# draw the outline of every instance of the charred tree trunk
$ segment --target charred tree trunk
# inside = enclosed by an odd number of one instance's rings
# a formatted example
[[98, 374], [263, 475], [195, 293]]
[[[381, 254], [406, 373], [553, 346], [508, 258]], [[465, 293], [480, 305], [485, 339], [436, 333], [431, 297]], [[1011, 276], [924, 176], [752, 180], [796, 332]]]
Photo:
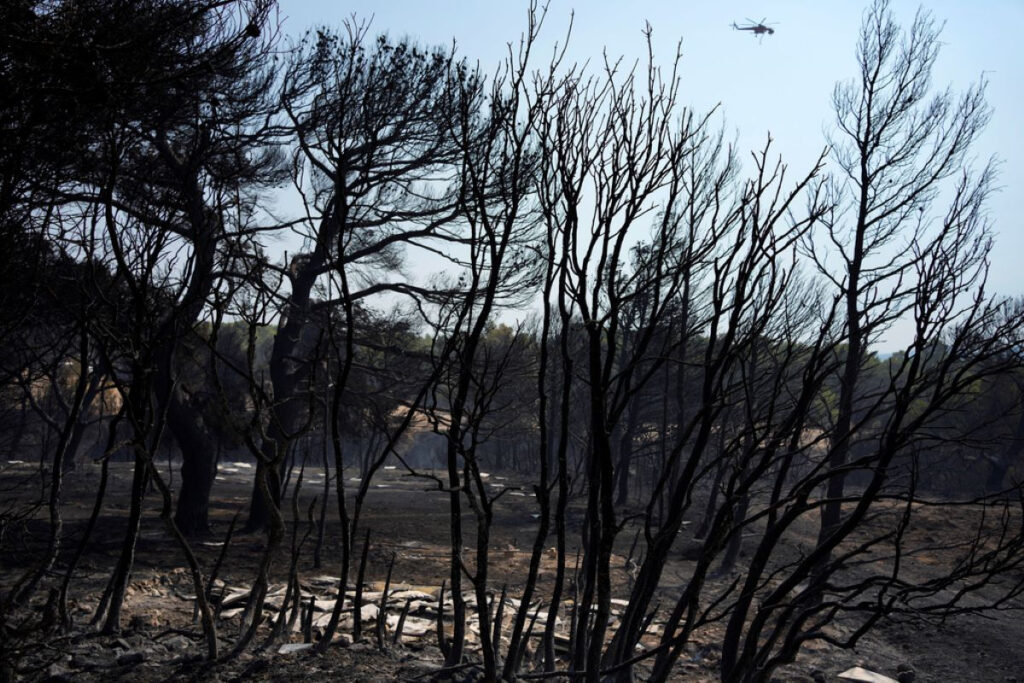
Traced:
[[167, 412], [167, 422], [182, 452], [181, 485], [174, 521], [178, 529], [186, 536], [195, 536], [209, 531], [209, 501], [217, 467], [217, 452], [203, 426], [199, 413], [186, 403], [179, 391], [175, 390], [171, 395]]
[[142, 516], [142, 508], [149, 481], [149, 469], [145, 453], [139, 451], [141, 446], [135, 445], [135, 462], [131, 490], [130, 506], [127, 529], [121, 547], [120, 555], [109, 584], [109, 600], [103, 625], [102, 632], [106, 634], [118, 633], [121, 628], [121, 612], [134, 561], [136, 547]]
[[626, 424], [619, 441], [617, 464], [615, 470], [616, 496], [614, 506], [621, 506], [627, 504], [629, 491], [630, 466], [632, 460], [639, 415], [638, 397], [634, 396], [629, 405]]

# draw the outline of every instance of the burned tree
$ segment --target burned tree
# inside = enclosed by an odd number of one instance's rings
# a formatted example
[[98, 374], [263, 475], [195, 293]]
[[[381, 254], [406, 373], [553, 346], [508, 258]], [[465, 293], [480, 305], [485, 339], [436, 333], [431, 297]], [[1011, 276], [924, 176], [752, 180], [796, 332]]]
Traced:
[[[449, 187], [454, 148], [447, 129], [448, 100], [457, 71], [453, 56], [438, 50], [423, 50], [407, 42], [393, 45], [383, 38], [375, 42], [367, 38], [365, 26], [349, 25], [344, 35], [321, 30], [308, 34], [286, 65], [281, 97], [296, 142], [292, 180], [304, 198], [307, 217], [302, 223], [308, 251], [293, 257], [280, 272], [289, 285], [269, 362], [274, 405], [259, 476], [266, 476], [273, 501], [279, 494], [279, 475], [268, 464], [280, 465], [287, 447], [308, 420], [305, 413], [312, 360], [296, 353], [302, 334], [316, 317], [315, 309], [327, 306], [349, 311], [356, 301], [383, 292], [417, 293], [416, 286], [388, 274], [401, 268], [403, 245], [449, 237], [444, 227], [454, 218], [454, 200]], [[267, 510], [261, 496], [254, 492], [250, 528], [267, 523]], [[339, 331], [349, 335], [354, 333], [347, 318]], [[330, 274], [335, 278], [331, 290], [325, 288]], [[326, 294], [317, 303], [317, 286]]]
[[[102, 607], [107, 631], [119, 629], [121, 607], [132, 564], [146, 482], [161, 483], [152, 465], [174, 383], [172, 358], [177, 344], [205, 307], [228, 234], [243, 229], [234, 219], [245, 220], [249, 188], [265, 182], [274, 174], [273, 159], [264, 154], [254, 133], [265, 117], [265, 73], [259, 69], [268, 44], [249, 35], [245, 26], [265, 24], [269, 10], [267, 3], [141, 3], [131, 7], [98, 3], [57, 3], [32, 9], [33, 25], [21, 38], [28, 43], [18, 59], [39, 58], [39, 45], [62, 46], [34, 65], [45, 73], [48, 88], [61, 92], [60, 104], [78, 113], [73, 160], [40, 186], [55, 209], [45, 234], [64, 254], [81, 261], [79, 288], [89, 299], [86, 327], [100, 365], [120, 391], [132, 432], [135, 470], [128, 531]], [[163, 487], [165, 520], [183, 543], [171, 518], [170, 491]], [[211, 651], [216, 650], [212, 621], [204, 613]], [[196, 566], [186, 543], [181, 547]]]
[[[390, 543], [367, 530], [388, 493], [370, 482], [395, 461], [415, 489], [425, 482], [443, 517], [435, 627], [446, 674], [479, 663], [486, 678], [669, 679], [689, 647], [714, 637], [723, 681], [766, 680], [813, 642], [849, 648], [886, 620], [925, 622], [1002, 606], [1024, 594], [1020, 498], [1022, 306], [985, 293], [990, 232], [983, 206], [993, 184], [992, 165], [970, 169], [970, 150], [988, 116], [982, 84], [961, 96], [928, 94], [938, 32], [925, 13], [903, 34], [879, 1], [866, 14], [859, 47], [859, 79], [836, 88], [837, 133], [816, 165], [793, 174], [767, 143], [744, 159], [712, 122], [683, 106], [680, 60], [659, 68], [649, 30], [647, 63], [570, 64], [560, 49], [538, 70], [533, 65], [542, 15], [534, 5], [527, 32], [494, 76], [483, 75], [445, 50], [369, 36], [365, 23], [312, 32], [274, 60], [270, 6], [260, 2], [95, 2], [5, 5], [0, 16], [21, 28], [6, 40], [0, 75], [19, 101], [0, 106], [0, 276], [25, 285], [0, 292], [0, 407], [12, 425], [6, 447], [40, 453], [31, 502], [0, 508], [0, 523], [40, 532], [0, 603], [4, 658], [32, 638], [70, 626], [70, 593], [117, 477], [112, 457], [130, 457], [131, 489], [112, 504], [128, 507], [120, 550], [94, 619], [108, 635], [119, 630], [141, 531], [155, 487], [166, 533], [182, 547], [210, 660], [219, 658], [217, 596], [210, 586], [230, 550], [193, 552], [186, 535], [206, 531], [218, 443], [231, 438], [258, 461], [248, 526], [267, 533], [239, 614], [235, 656], [255, 642], [268, 649], [300, 621], [304, 644], [323, 654], [350, 623], [355, 640], [365, 636], [361, 599], [375, 549]], [[100, 479], [77, 551], [69, 554], [62, 509], [63, 473], [92, 415], [103, 426]], [[183, 453], [180, 498], [154, 461], [173, 442]], [[287, 181], [299, 215], [280, 220], [259, 199]], [[951, 508], [972, 526], [934, 536], [917, 522]], [[384, 650], [394, 555], [386, 551], [388, 579], [377, 603], [377, 646]], [[269, 253], [270, 240], [290, 231], [304, 242], [284, 258]], [[444, 453], [408, 454], [407, 434], [429, 435]], [[346, 599], [357, 537], [363, 539], [355, 600]], [[494, 545], [508, 522], [516, 529], [503, 566]], [[287, 583], [277, 604], [271, 579], [286, 555]], [[540, 308], [538, 323], [510, 323], [506, 312]], [[314, 533], [313, 565], [331, 577], [302, 577]], [[316, 461], [325, 477], [310, 494], [308, 466]], [[875, 352], [884, 336], [903, 347], [888, 357]], [[79, 125], [46, 135], [61, 116]], [[334, 593], [326, 608], [309, 585]], [[204, 554], [217, 556], [209, 577], [200, 565]], [[396, 623], [410, 625], [412, 597]], [[954, 480], [968, 461], [979, 470]], [[101, 412], [89, 401], [115, 397]], [[60, 589], [47, 584], [63, 568]]]
[[[277, 300], [279, 319], [269, 360], [270, 389], [266, 397], [266, 428], [253, 450], [259, 461], [249, 527], [268, 526], [270, 540], [256, 585], [265, 587], [271, 558], [284, 530], [280, 518], [281, 468], [291, 445], [324, 414], [323, 434], [329, 437], [335, 472], [335, 494], [342, 538], [338, 600], [319, 647], [329, 646], [340, 620], [359, 509], [372, 479], [411, 420], [426, 385], [412, 389], [412, 404], [398, 425], [385, 424], [386, 438], [370, 461], [354, 501], [346, 500], [344, 476], [346, 436], [344, 416], [351, 410], [353, 368], [368, 367], [358, 357], [364, 349], [373, 354], [372, 334], [364, 329], [379, 294], [394, 293], [418, 303], [431, 301], [436, 293], [404, 272], [403, 251], [430, 254], [462, 240], [451, 224], [458, 217], [461, 187], [458, 171], [459, 148], [452, 134], [456, 112], [474, 107], [481, 87], [474, 73], [443, 49], [423, 49], [411, 43], [368, 38], [366, 25], [351, 22], [338, 34], [325, 29], [309, 32], [284, 65], [280, 98], [295, 145], [292, 161], [292, 184], [302, 197], [305, 216], [295, 226], [305, 237], [304, 251], [278, 270], [289, 286]], [[329, 387], [322, 410], [313, 411], [318, 382]], [[330, 374], [316, 378], [320, 365]]]
[[[870, 344], [878, 341], [899, 319], [924, 313], [916, 308], [924, 277], [938, 276], [953, 282], [969, 275], [988, 246], [982, 203], [991, 189], [994, 169], [991, 161], [975, 174], [966, 164], [973, 144], [990, 116], [982, 82], [958, 96], [950, 90], [933, 93], [930, 75], [940, 47], [938, 28], [929, 13], [920, 10], [908, 30], [902, 31], [890, 14], [887, 2], [879, 0], [866, 13], [858, 44], [859, 77], [836, 87], [833, 97], [838, 129], [831, 145], [838, 174], [834, 181], [835, 212], [828, 219], [826, 232], [808, 250], [823, 276], [842, 294], [846, 331], [836, 413], [829, 454], [828, 502], [822, 514], [821, 542], [840, 525], [844, 482], [850, 470], [845, 466], [858, 442], [857, 419], [869, 411], [874, 399], [859, 390]], [[946, 273], [928, 272], [922, 262], [937, 250], [953, 248], [973, 254]], [[949, 187], [956, 194], [944, 218], [935, 214]]]

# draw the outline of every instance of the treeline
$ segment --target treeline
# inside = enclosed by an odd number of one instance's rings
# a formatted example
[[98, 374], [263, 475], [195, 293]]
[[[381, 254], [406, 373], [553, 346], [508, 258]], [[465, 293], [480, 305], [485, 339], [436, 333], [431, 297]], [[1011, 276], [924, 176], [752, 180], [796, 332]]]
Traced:
[[[882, 1], [865, 11], [854, 79], [834, 89], [835, 126], [815, 167], [794, 174], [765, 143], [744, 165], [712, 117], [684, 106], [679, 62], [597, 66], [537, 57], [543, 12], [533, 9], [523, 38], [492, 75], [451, 51], [373, 36], [357, 21], [287, 40], [271, 0], [12, 1], [0, 8], [0, 119], [2, 455], [46, 466], [47, 550], [2, 596], [7, 623], [45, 587], [56, 586], [61, 624], [86, 538], [68, 538], [61, 516], [64, 476], [78, 461], [103, 467], [95, 510], [103, 507], [109, 460], [128, 457], [134, 465], [126, 535], [94, 622], [107, 633], [118, 632], [147, 496], [161, 496], [164, 521], [192, 575], [210, 660], [249, 648], [286, 530], [289, 466], [298, 456], [335, 473], [318, 515], [340, 532], [338, 601], [317, 648], [321, 653], [336, 636], [372, 476], [388, 461], [448, 492], [453, 633], [440, 641], [449, 669], [463, 664], [469, 620], [477, 620], [482, 664], [489, 680], [523, 674], [526, 640], [542, 631], [541, 668], [587, 678], [629, 680], [635, 666], [664, 681], [697, 630], [723, 623], [722, 680], [765, 680], [813, 639], [849, 647], [889, 614], [940, 615], [994, 607], [1021, 590], [1020, 468], [1024, 431], [1021, 354], [1024, 306], [985, 289], [992, 230], [984, 206], [994, 182], [994, 162], [976, 167], [971, 148], [989, 117], [982, 82], [961, 93], [932, 90], [929, 74], [939, 49], [938, 28], [925, 12], [901, 30]], [[267, 533], [243, 633], [225, 653], [191, 537], [205, 533], [219, 452], [242, 452], [257, 462], [248, 527]], [[506, 640], [488, 601], [490, 536], [499, 492], [484, 477], [497, 465], [532, 480], [537, 535]], [[951, 561], [926, 580], [910, 579], [902, 567], [919, 549], [910, 538], [918, 502], [985, 510], [973, 543], [930, 543]], [[631, 593], [615, 627], [611, 622], [613, 556], [628, 524], [640, 524]], [[666, 604], [661, 574], [684, 536], [696, 547], [693, 571]], [[908, 329], [902, 351], [881, 359], [871, 349], [899, 323]], [[555, 653], [555, 619], [572, 597], [568, 654]], [[180, 481], [174, 489], [154, 457], [180, 452]], [[655, 649], [636, 649], [658, 609], [665, 619]], [[553, 545], [558, 558], [554, 579], [538, 583], [541, 556]], [[571, 501], [585, 505], [582, 528], [566, 522]], [[423, 432], [437, 435], [427, 455], [409, 446]], [[501, 322], [531, 305], [536, 314], [515, 328]], [[423, 279], [428, 262], [446, 263], [446, 274]], [[280, 256], [282, 238], [301, 241], [301, 251]], [[359, 483], [346, 483], [345, 468], [358, 468]], [[844, 630], [825, 628], [841, 614]], [[24, 512], [7, 508], [5, 524]]]

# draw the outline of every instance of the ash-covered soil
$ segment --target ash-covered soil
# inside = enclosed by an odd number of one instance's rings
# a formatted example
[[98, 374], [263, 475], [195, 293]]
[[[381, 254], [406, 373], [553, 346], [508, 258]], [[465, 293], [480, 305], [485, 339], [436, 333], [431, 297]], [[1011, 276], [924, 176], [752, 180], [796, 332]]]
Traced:
[[[286, 509], [289, 533], [274, 568], [261, 631], [245, 652], [215, 664], [204, 662], [205, 644], [194, 611], [193, 587], [182, 554], [159, 520], [159, 495], [149, 493], [121, 634], [101, 637], [89, 623], [118, 555], [126, 523], [131, 464], [113, 462], [106, 506], [71, 586], [69, 608], [75, 624], [69, 633], [46, 628], [19, 638], [18, 626], [37, 624], [47, 616], [47, 587], [59, 585], [59, 575], [40, 590], [28, 608], [6, 619], [4, 675], [12, 680], [91, 681], [128, 680], [320, 680], [330, 677], [354, 681], [437, 680], [442, 658], [437, 647], [436, 620], [440, 587], [448, 576], [447, 494], [395, 468], [378, 473], [359, 522], [372, 533], [362, 596], [363, 641], [351, 643], [352, 609], [348, 603], [336, 643], [317, 656], [304, 641], [322, 630], [334, 605], [339, 568], [337, 524], [326, 524], [321, 567], [312, 566], [316, 535], [304, 516], [314, 495], [324, 495], [324, 475], [320, 469], [306, 469], [298, 504], [301, 519], [293, 527], [289, 504]], [[776, 675], [779, 681], [832, 681], [855, 665], [902, 681], [1024, 681], [1024, 600], [1017, 598], [995, 614], [953, 617], [940, 624], [884, 622], [862, 639], [854, 651], [813, 643]], [[495, 491], [509, 489], [497, 502], [491, 548], [490, 583], [497, 599], [503, 585], [507, 585], [506, 616], [517, 606], [536, 527], [536, 505], [512, 473], [491, 473], [489, 480]], [[236, 640], [264, 543], [263, 535], [238, 532], [232, 538], [212, 592], [222, 653], [230, 652]], [[253, 468], [246, 463], [222, 464], [214, 489], [211, 533], [192, 545], [208, 573], [221, 553], [224, 535], [235, 512], [247, 513]], [[29, 519], [4, 525], [0, 589], [7, 591], [45, 544], [48, 522], [44, 505]], [[70, 557], [92, 508], [100, 467], [86, 463], [68, 477], [64, 508], [65, 550], [56, 566], [58, 575]], [[699, 630], [677, 670], [677, 680], [716, 681], [721, 623]], [[42, 478], [34, 464], [0, 464], [0, 485], [7, 509], [20, 509], [40, 496]], [[920, 511], [913, 533], [945, 539], [972, 533], [971, 511], [938, 508]], [[285, 592], [293, 528], [303, 540], [298, 564], [303, 608], [279, 614]], [[662, 605], [672, 602], [694, 566], [680, 551], [667, 568], [662, 580]], [[631, 579], [625, 568], [635, 532], [628, 526], [620, 536], [614, 581], [616, 596], [627, 598]], [[554, 573], [554, 552], [548, 552], [542, 562], [539, 594], [543, 597]], [[381, 642], [377, 624], [388, 565], [393, 564]], [[477, 680], [481, 670], [472, 664], [444, 675], [453, 680]], [[284, 618], [281, 637], [269, 644], [267, 637], [278, 618]], [[466, 523], [466, 542], [472, 548], [473, 524]], [[327, 520], [338, 518], [332, 495]], [[928, 556], [915, 558], [925, 572]], [[529, 663], [535, 652], [531, 644], [524, 656]], [[470, 656], [478, 641], [470, 631]], [[568, 629], [565, 604], [559, 615]], [[450, 595], [439, 606], [450, 609]], [[659, 629], [655, 619], [650, 644]], [[355, 581], [355, 557], [349, 583]], [[577, 525], [582, 513], [572, 510]], [[394, 638], [401, 619], [402, 634]]]

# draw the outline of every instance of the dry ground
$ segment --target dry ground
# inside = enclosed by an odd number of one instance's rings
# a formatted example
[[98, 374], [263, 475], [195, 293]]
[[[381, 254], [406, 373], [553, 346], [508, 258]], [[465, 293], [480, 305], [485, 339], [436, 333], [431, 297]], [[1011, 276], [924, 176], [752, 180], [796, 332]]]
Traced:
[[[18, 680], [319, 680], [329, 675], [349, 680], [427, 680], [441, 661], [432, 630], [420, 635], [422, 619], [430, 619], [432, 602], [413, 598], [403, 642], [382, 652], [371, 641], [350, 645], [347, 638], [321, 658], [302, 652], [279, 654], [280, 644], [210, 667], [198, 661], [203, 651], [199, 625], [193, 621], [192, 585], [180, 553], [157, 518], [158, 495], [151, 494], [125, 613], [125, 631], [117, 637], [98, 636], [87, 625], [119, 550], [126, 518], [130, 465], [115, 462], [102, 519], [72, 587], [72, 611], [76, 624], [71, 634], [28, 643], [27, 655], [13, 662]], [[914, 669], [917, 681], [1024, 681], [1024, 603], [1018, 600], [1009, 610], [986, 617], [955, 618], [939, 628], [886, 624], [863, 639], [855, 651], [815, 646], [778, 674], [779, 681], [837, 680], [838, 674], [856, 664], [895, 678], [899, 669]], [[393, 581], [398, 587], [435, 592], [447, 575], [447, 494], [427, 490], [430, 484], [389, 469], [376, 477], [361, 522], [373, 532], [366, 580], [369, 599], [378, 600], [388, 560], [394, 558]], [[535, 508], [525, 491], [516, 489], [514, 476], [491, 475], [494, 488], [513, 487], [499, 500], [493, 537], [491, 585], [508, 583], [510, 595], [517, 596], [533, 537]], [[216, 596], [224, 603], [218, 630], [227, 650], [237, 633], [243, 599], [228, 599], [251, 585], [262, 546], [261, 535], [237, 533], [229, 549]], [[222, 466], [214, 491], [212, 534], [194, 545], [206, 568], [213, 564], [232, 515], [248, 506], [252, 467], [232, 463]], [[27, 524], [4, 528], [0, 589], [7, 589], [28, 564], [46, 536], [45, 508]], [[304, 591], [328, 602], [332, 591], [326, 577], [337, 574], [337, 539], [329, 525], [321, 568], [312, 568], [312, 538], [307, 540], [299, 567]], [[64, 517], [70, 530], [80, 530], [91, 506], [100, 468], [85, 464], [69, 477]], [[718, 646], [714, 627], [699, 633], [678, 671], [678, 680], [715, 681]], [[0, 466], [0, 487], [7, 504], [38, 497], [40, 476], [29, 463]], [[970, 514], [960, 518], [939, 510], [922, 512], [916, 533], [944, 538], [970, 532]], [[681, 557], [670, 564], [663, 579], [663, 604], [669, 603], [693, 566]], [[300, 508], [323, 488], [323, 472], [308, 470]], [[282, 589], [288, 565], [284, 556], [275, 565], [274, 588]], [[626, 598], [628, 576], [622, 571], [616, 575], [616, 594]], [[393, 630], [402, 604], [399, 597], [388, 620]], [[627, 555], [633, 533], [623, 533], [621, 553]], [[282, 642], [302, 642], [302, 634], [293, 631]], [[455, 678], [471, 681], [476, 672], [468, 668]], [[551, 577], [552, 560], [547, 558], [542, 581]], [[326, 612], [316, 611], [313, 618], [321, 623]]]

